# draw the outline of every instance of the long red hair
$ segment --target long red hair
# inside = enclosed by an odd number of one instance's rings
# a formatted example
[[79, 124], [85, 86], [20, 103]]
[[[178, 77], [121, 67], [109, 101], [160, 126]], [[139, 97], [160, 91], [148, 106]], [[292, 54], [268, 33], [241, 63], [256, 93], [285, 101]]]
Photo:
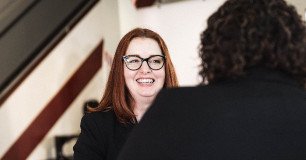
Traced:
[[156, 41], [159, 45], [161, 49], [162, 53], [166, 58], [165, 69], [165, 82], [164, 87], [168, 88], [171, 87], [178, 87], [178, 82], [174, 68], [174, 67], [171, 61], [168, 49], [164, 41], [159, 34], [151, 30], [142, 28], [136, 28], [127, 33], [120, 41], [117, 47], [114, 57], [108, 80], [107, 82], [105, 91], [99, 106], [96, 108], [89, 108], [89, 112], [101, 111], [113, 109], [116, 115], [118, 120], [122, 123], [135, 123], [137, 122], [135, 114], [133, 113], [134, 105], [134, 100], [132, 96], [127, 88], [125, 84], [123, 66], [124, 68], [124, 63], [121, 56], [124, 56], [130, 43], [134, 38], [139, 37], [150, 38]]

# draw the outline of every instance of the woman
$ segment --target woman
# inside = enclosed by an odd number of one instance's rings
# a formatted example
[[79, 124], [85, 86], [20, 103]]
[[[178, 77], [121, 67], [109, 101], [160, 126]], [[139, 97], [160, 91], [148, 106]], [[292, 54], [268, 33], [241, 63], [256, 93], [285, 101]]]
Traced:
[[125, 35], [120, 41], [116, 51], [107, 84], [105, 92], [98, 108], [88, 108], [92, 112], [83, 116], [81, 123], [81, 132], [74, 148], [74, 159], [99, 159], [108, 160], [116, 158], [129, 133], [135, 124], [140, 121], [142, 116], [152, 103], [160, 89], [167, 87], [177, 87], [178, 83], [172, 62], [171, 63], [169, 52], [163, 39], [156, 33], [148, 29], [136, 28]]

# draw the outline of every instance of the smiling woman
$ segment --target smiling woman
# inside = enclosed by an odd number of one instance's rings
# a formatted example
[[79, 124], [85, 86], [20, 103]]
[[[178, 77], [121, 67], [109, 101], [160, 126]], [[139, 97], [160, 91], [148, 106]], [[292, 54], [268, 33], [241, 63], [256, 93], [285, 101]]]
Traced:
[[85, 159], [101, 159], [105, 160], [116, 159], [119, 152], [133, 126], [139, 122], [142, 116], [152, 103], [158, 93], [162, 88], [177, 87], [178, 83], [174, 68], [170, 58], [168, 49], [163, 39], [155, 32], [148, 29], [136, 28], [125, 35], [120, 41], [115, 54], [105, 91], [101, 101], [97, 108], [88, 108], [91, 113], [87, 114], [82, 118], [81, 125], [81, 133], [74, 148], [74, 160]]
[[[124, 67], [124, 76], [127, 88], [134, 99], [135, 104], [133, 110], [136, 117], [139, 122], [142, 116], [154, 99], [160, 89], [164, 86], [165, 80], [165, 69], [163, 66], [163, 57], [162, 52], [157, 42], [150, 38], [137, 37], [133, 39], [130, 43], [126, 52], [125, 61], [126, 67]], [[146, 60], [146, 64], [142, 63]], [[130, 68], [134, 66], [136, 68]]]

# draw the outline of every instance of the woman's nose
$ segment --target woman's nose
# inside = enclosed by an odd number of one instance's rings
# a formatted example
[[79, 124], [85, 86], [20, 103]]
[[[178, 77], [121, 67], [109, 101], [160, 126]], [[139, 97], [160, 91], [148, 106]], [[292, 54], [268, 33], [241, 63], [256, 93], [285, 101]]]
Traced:
[[148, 73], [152, 72], [151, 68], [149, 67], [148, 62], [144, 61], [142, 65], [139, 70], [143, 73]]

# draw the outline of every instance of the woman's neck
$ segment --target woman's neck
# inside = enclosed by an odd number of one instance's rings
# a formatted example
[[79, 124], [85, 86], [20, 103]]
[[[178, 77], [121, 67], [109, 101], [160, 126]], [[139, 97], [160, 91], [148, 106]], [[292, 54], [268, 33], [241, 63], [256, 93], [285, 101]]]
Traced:
[[155, 98], [145, 98], [147, 99], [135, 100], [135, 104], [134, 113], [136, 116], [137, 121], [139, 122], [144, 114], [150, 106], [152, 103], [154, 99]]

